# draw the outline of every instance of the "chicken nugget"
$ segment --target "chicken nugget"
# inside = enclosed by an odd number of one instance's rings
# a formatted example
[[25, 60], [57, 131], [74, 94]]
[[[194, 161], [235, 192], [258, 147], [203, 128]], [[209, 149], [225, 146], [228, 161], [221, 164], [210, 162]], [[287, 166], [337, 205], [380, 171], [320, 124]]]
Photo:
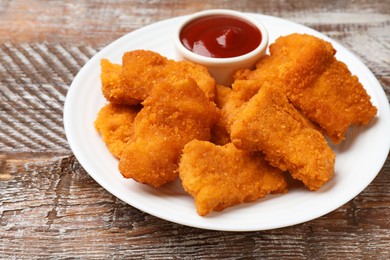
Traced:
[[341, 142], [345, 139], [345, 134], [351, 125], [365, 125], [377, 114], [377, 108], [373, 106], [367, 93], [356, 76], [352, 76], [346, 65], [340, 61], [334, 60], [318, 78], [310, 86], [295, 92], [295, 94], [289, 94], [289, 99], [296, 107], [300, 109], [305, 116], [319, 125], [322, 130], [330, 139], [333, 143], [337, 144]]
[[197, 211], [199, 215], [204, 216], [213, 211], [221, 211], [227, 208], [241, 203], [254, 201], [263, 197], [270, 193], [280, 193], [287, 192], [287, 184], [282, 171], [269, 165], [264, 159], [262, 155], [258, 155], [245, 151], [237, 149], [234, 145], [230, 143], [224, 146], [218, 146], [206, 141], [193, 140], [185, 146], [182, 157], [180, 161], [180, 178], [184, 188], [190, 195], [194, 197]]
[[298, 109], [310, 120], [316, 123], [327, 136], [336, 144], [344, 140], [347, 129], [352, 125], [363, 125], [368, 123], [375, 115], [377, 111], [376, 107], [371, 104], [370, 98], [356, 76], [352, 75], [345, 64], [337, 60], [334, 56], [336, 51], [330, 43], [316, 37], [304, 34], [292, 34], [278, 38], [270, 47], [270, 54], [259, 61], [254, 71], [242, 70], [237, 72], [235, 76], [236, 80], [232, 85], [233, 91], [230, 99], [222, 109], [222, 119], [227, 126], [228, 131], [240, 112], [248, 101], [257, 93], [263, 84], [267, 82], [279, 87], [285, 93], [292, 104]]
[[274, 87], [264, 83], [259, 92], [248, 103], [245, 108], [239, 115], [237, 120], [233, 123], [231, 135], [232, 141], [238, 148], [250, 151], [259, 151], [263, 152], [267, 161], [272, 165], [284, 171], [287, 170], [291, 173], [292, 177], [301, 181], [311, 190], [315, 190], [319, 188], [332, 178], [334, 174], [335, 154], [328, 145], [323, 135], [309, 125], [304, 117], [289, 102], [284, 93], [280, 92], [278, 87]]
[[107, 60], [101, 60], [102, 72], [103, 94], [108, 101], [120, 104], [139, 104], [148, 97], [153, 87], [161, 81], [169, 79], [176, 80], [176, 79], [189, 77], [194, 79], [198, 85], [204, 92], [206, 96], [209, 100], [214, 100], [215, 92], [215, 81], [210, 75], [205, 67], [188, 61], [177, 62], [173, 60], [169, 60], [165, 57], [153, 51], [141, 50], [133, 50], [125, 53], [122, 58], [122, 66], [117, 64], [112, 64]]
[[113, 103], [129, 105], [136, 105], [140, 103], [140, 100], [134, 98], [126, 93], [124, 84], [122, 78], [122, 66], [118, 64], [111, 63], [108, 59], [102, 59], [100, 63], [101, 67], [101, 74], [100, 74], [102, 86], [102, 92], [104, 97], [109, 101]]
[[297, 34], [293, 34], [284, 37], [280, 37], [270, 48], [271, 56], [282, 56], [294, 66], [290, 67], [287, 63], [279, 67], [283, 78], [283, 86], [291, 103], [296, 107], [301, 110], [304, 115], [318, 124], [326, 135], [330, 137], [331, 141], [336, 144], [339, 143], [345, 139], [345, 134], [349, 126], [354, 125], [363, 125], [368, 123], [375, 115], [377, 111], [376, 107], [372, 105], [369, 96], [356, 76], [353, 76], [346, 65], [334, 57], [335, 51], [330, 43], [313, 36]]
[[194, 139], [205, 140], [210, 140], [210, 129], [217, 121], [219, 116], [219, 112], [214, 103], [208, 100], [204, 93], [191, 78], [186, 78], [181, 80], [169, 79], [162, 81], [153, 88], [149, 96], [143, 103], [144, 107], [137, 115], [134, 121], [133, 128], [134, 132], [133, 141], [129, 142], [122, 154], [119, 163], [119, 170], [125, 178], [132, 178], [138, 182], [148, 184], [157, 187], [176, 179], [178, 175], [178, 165], [182, 149], [186, 143]]
[[137, 114], [140, 108], [131, 106], [114, 104], [110, 103], [101, 108], [94, 123], [95, 128], [101, 135], [103, 140], [107, 146], [110, 152], [115, 156], [119, 158], [124, 148], [128, 142], [131, 138], [132, 134], [132, 127], [134, 119]]

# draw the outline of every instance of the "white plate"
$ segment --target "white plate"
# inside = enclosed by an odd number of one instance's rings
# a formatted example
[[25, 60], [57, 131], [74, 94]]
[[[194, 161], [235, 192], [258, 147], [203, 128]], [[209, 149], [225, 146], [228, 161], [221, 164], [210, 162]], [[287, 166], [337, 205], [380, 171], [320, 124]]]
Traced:
[[255, 14], [248, 14], [262, 21], [269, 31], [271, 44], [279, 36], [296, 32], [311, 34], [331, 42], [337, 51], [337, 58], [347, 64], [352, 73], [357, 75], [370, 96], [373, 103], [378, 109], [378, 114], [367, 127], [353, 127], [347, 134], [347, 141], [334, 148], [337, 155], [335, 170], [335, 177], [318, 191], [311, 192], [301, 188], [292, 189], [286, 195], [271, 195], [257, 202], [245, 204], [227, 209], [220, 213], [213, 213], [205, 217], [197, 216], [192, 198], [185, 193], [178, 182], [156, 189], [123, 178], [117, 168], [118, 162], [110, 153], [94, 128], [93, 123], [99, 110], [106, 102], [101, 93], [100, 72], [100, 58], [107, 58], [113, 62], [120, 63], [123, 52], [138, 49], [146, 49], [155, 51], [169, 58], [177, 59], [172, 40], [174, 29], [184, 17], [177, 17], [153, 24], [132, 32], [115, 41], [96, 54], [79, 72], [71, 85], [66, 98], [64, 110], [64, 124], [67, 138], [73, 152], [86, 171], [103, 187], [121, 200], [145, 212], [163, 219], [185, 225], [212, 230], [241, 231], [250, 231], [272, 229], [293, 225], [311, 220], [333, 211], [353, 198], [368, 186], [383, 166], [390, 148], [390, 112], [389, 103], [381, 86], [371, 72], [356, 56], [336, 42], [318, 32], [304, 26], [274, 17]]

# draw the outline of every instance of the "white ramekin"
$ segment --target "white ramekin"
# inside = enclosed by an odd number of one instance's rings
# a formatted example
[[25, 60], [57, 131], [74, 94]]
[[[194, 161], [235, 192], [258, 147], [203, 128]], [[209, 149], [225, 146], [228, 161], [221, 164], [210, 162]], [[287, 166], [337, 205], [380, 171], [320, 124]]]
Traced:
[[[231, 10], [219, 9], [208, 10], [195, 13], [186, 17], [177, 28], [174, 37], [174, 42], [176, 50], [181, 58], [199, 64], [204, 65], [215, 79], [217, 84], [228, 86], [230, 86], [233, 80], [233, 74], [238, 69], [248, 69], [253, 68], [258, 60], [265, 55], [268, 44], [268, 33], [265, 27], [261, 22], [247, 14], [240, 12]], [[182, 43], [180, 39], [180, 35], [182, 28], [192, 21], [199, 18], [207, 16], [212, 16], [214, 15], [224, 15], [236, 17], [256, 26], [260, 31], [262, 39], [258, 47], [252, 51], [246, 54], [240, 56], [228, 58], [216, 58], [203, 56], [195, 53], [186, 48]]]

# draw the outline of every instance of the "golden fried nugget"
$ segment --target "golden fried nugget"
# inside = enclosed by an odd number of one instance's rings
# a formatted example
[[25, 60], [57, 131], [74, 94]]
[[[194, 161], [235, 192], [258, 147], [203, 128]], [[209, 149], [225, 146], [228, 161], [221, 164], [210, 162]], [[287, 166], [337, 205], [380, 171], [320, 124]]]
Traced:
[[323, 135], [308, 124], [306, 120], [289, 102], [286, 96], [276, 87], [266, 84], [264, 84], [258, 93], [249, 101], [232, 126], [231, 138], [234, 145], [241, 149], [252, 151], [260, 151], [264, 153], [266, 159], [272, 165], [284, 171], [288, 170], [291, 174], [293, 178], [300, 180], [311, 190], [316, 190], [332, 178], [334, 172], [335, 158], [335, 154], [328, 145]]
[[[289, 99], [306, 117], [315, 122], [322, 128], [324, 133], [329, 136], [333, 143], [339, 143], [344, 140], [346, 131], [350, 125], [363, 125], [368, 123], [375, 115], [377, 111], [376, 107], [371, 104], [370, 97], [361, 84], [356, 76], [353, 76], [345, 64], [337, 60], [334, 56], [336, 52], [333, 48], [330, 43], [315, 37], [307, 35], [294, 34], [283, 37], [280, 37], [270, 48], [271, 56], [288, 56], [292, 63], [295, 63], [292, 70], [288, 65], [284, 65], [280, 70], [284, 76], [284, 86]], [[310, 50], [310, 53], [305, 54], [306, 59], [302, 59], [302, 50]], [[323, 50], [327, 49], [328, 53], [321, 51], [321, 45]]]
[[124, 150], [120, 159], [118, 169], [125, 178], [131, 178], [140, 183], [150, 185], [155, 187], [159, 187], [176, 179], [178, 175], [177, 166], [179, 160], [180, 150], [179, 145], [175, 145], [172, 139], [168, 138], [165, 139], [161, 136], [153, 135], [149, 137], [136, 138], [135, 141], [129, 142]]
[[287, 192], [287, 184], [282, 171], [269, 165], [264, 159], [262, 155], [258, 155], [245, 151], [237, 149], [234, 145], [230, 143], [224, 146], [218, 146], [206, 141], [193, 140], [187, 144], [184, 148], [182, 157], [180, 161], [179, 175], [184, 188], [190, 195], [194, 197], [197, 211], [199, 215], [204, 216], [213, 211], [221, 211], [227, 208], [241, 203], [254, 201], [265, 196], [270, 193], [278, 193]]
[[267, 82], [280, 87], [280, 91], [284, 91], [292, 104], [296, 107], [310, 120], [318, 124], [324, 133], [329, 136], [333, 143], [339, 143], [344, 139], [345, 133], [350, 125], [356, 125], [366, 124], [375, 116], [377, 109], [370, 103], [370, 97], [359, 82], [356, 76], [352, 75], [345, 64], [335, 59], [334, 55], [336, 52], [330, 43], [313, 36], [301, 34], [293, 34], [280, 37], [270, 46], [270, 54], [259, 61], [254, 71], [242, 70], [237, 72], [235, 76], [236, 80], [232, 86], [233, 90], [230, 99], [222, 109], [222, 119], [228, 127], [228, 131], [247, 101], [257, 93], [263, 84]]
[[150, 95], [143, 103], [144, 107], [137, 115], [134, 121], [133, 127], [134, 133], [133, 140], [128, 143], [121, 156], [119, 163], [119, 169], [123, 176], [127, 178], [132, 178], [138, 182], [148, 184], [157, 187], [176, 179], [178, 175], [178, 164], [182, 150], [185, 144], [193, 139], [206, 140], [210, 140], [210, 129], [217, 121], [219, 116], [219, 112], [214, 103], [208, 100], [204, 93], [197, 85], [195, 81], [190, 78], [179, 80], [169, 78], [160, 82], [151, 91]]
[[110, 103], [101, 108], [98, 114], [94, 124], [96, 129], [102, 136], [103, 140], [106, 144], [110, 152], [115, 156], [119, 158], [124, 148], [128, 142], [131, 138], [132, 134], [132, 127], [134, 119], [138, 112], [140, 108], [131, 106], [114, 104]]
[[110, 62], [110, 61], [106, 59], [102, 59], [100, 63], [101, 65], [101, 74], [100, 74], [102, 86], [102, 92], [105, 98], [109, 101], [113, 103], [131, 105], [136, 105], [140, 103], [140, 100], [134, 98], [128, 95], [123, 90], [124, 87], [122, 79], [122, 66], [118, 64], [114, 64]]
[[152, 89], [158, 82], [169, 79], [182, 78], [190, 77], [196, 81], [198, 85], [204, 92], [207, 98], [212, 101], [215, 95], [215, 81], [210, 75], [205, 67], [191, 62], [185, 61], [177, 62], [166, 58], [155, 52], [143, 50], [134, 50], [124, 54], [122, 58], [122, 65], [111, 64], [106, 60], [101, 60], [102, 69], [103, 93], [107, 100], [114, 103], [127, 104], [131, 105], [140, 103], [148, 97]]
[[342, 142], [345, 138], [345, 134], [350, 125], [365, 125], [377, 114], [377, 108], [370, 103], [370, 98], [356, 76], [352, 76], [346, 65], [340, 61], [334, 60], [320, 76], [316, 80], [311, 86], [300, 90], [293, 94], [289, 94], [290, 101], [303, 112], [306, 117], [315, 122], [321, 127], [323, 131], [331, 140], [335, 144]]

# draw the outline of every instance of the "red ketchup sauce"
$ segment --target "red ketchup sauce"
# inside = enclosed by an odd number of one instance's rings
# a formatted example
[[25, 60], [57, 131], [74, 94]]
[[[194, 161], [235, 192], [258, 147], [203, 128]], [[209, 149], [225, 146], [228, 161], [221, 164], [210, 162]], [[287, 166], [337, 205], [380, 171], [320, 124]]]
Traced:
[[180, 33], [180, 39], [183, 45], [188, 49], [193, 52], [203, 56], [217, 58], [228, 58], [240, 56], [250, 52], [255, 49], [260, 45], [262, 39], [262, 35], [257, 27], [239, 18], [227, 15], [211, 15], [196, 19], [184, 26]]

